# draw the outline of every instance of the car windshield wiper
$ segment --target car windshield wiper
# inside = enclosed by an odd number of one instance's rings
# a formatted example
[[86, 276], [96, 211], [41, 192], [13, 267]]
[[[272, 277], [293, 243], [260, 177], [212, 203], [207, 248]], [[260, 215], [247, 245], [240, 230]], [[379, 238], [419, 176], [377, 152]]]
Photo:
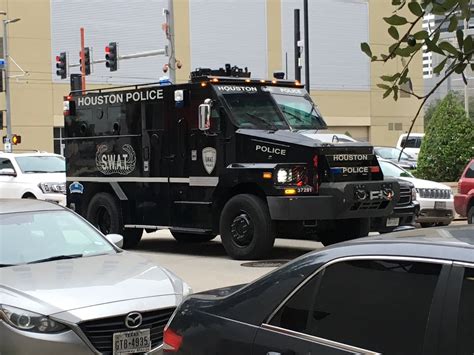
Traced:
[[261, 117], [248, 112], [245, 113], [245, 114], [252, 118], [256, 119], [261, 122], [271, 127], [272, 130], [278, 130], [278, 127], [272, 122], [268, 121], [265, 119]]
[[27, 263], [28, 264], [40, 263], [44, 262], [60, 260], [68, 259], [79, 258], [83, 256], [83, 254], [71, 254], [69, 255], [59, 255], [46, 258], [32, 261]]

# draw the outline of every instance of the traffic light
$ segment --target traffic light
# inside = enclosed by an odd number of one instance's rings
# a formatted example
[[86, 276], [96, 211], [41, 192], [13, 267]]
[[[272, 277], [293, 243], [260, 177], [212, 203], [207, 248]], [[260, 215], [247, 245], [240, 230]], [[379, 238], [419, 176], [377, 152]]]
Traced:
[[20, 144], [21, 142], [21, 136], [19, 135], [14, 134], [13, 136], [12, 134], [11, 143], [14, 145]]
[[[85, 47], [84, 49], [85, 67], [85, 75], [90, 75], [91, 71], [91, 56], [89, 47]], [[81, 51], [79, 54], [79, 59], [81, 66], [82, 66], [82, 60]], [[82, 67], [81, 68], [81, 73], [82, 71]]]
[[110, 42], [108, 46], [105, 49], [105, 51], [106, 67], [110, 69], [110, 71], [116, 71], [118, 67], [118, 50], [117, 43], [115, 42]]
[[56, 56], [56, 67], [57, 69], [56, 74], [62, 78], [60, 79], [65, 79], [67, 76], [67, 56], [66, 52], [61, 52], [59, 56]]

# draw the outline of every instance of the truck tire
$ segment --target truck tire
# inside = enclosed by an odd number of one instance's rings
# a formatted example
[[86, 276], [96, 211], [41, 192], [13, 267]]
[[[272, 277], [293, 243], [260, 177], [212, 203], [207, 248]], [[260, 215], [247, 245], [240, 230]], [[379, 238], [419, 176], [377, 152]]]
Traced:
[[224, 207], [220, 219], [220, 232], [223, 245], [228, 255], [237, 260], [259, 259], [268, 255], [272, 248], [275, 240], [273, 223], [271, 219], [267, 205], [262, 199], [254, 195], [248, 194], [243, 194], [235, 196], [228, 201]]
[[336, 220], [332, 229], [325, 230], [319, 233], [319, 239], [321, 243], [325, 246], [357, 238], [365, 237], [369, 234], [370, 228], [370, 218], [364, 218], [362, 219], [356, 219]]
[[198, 234], [184, 233], [172, 231], [170, 231], [172, 235], [177, 242], [184, 243], [195, 243], [206, 242], [210, 241], [216, 237], [216, 235], [206, 235]]
[[467, 216], [467, 220], [468, 224], [474, 224], [474, 206], [471, 206], [468, 212]]
[[87, 211], [87, 219], [104, 234], [111, 234], [113, 233], [122, 235], [124, 239], [123, 244], [124, 249], [135, 247], [140, 241], [143, 233], [143, 229], [124, 229], [122, 215], [118, 200], [108, 193], [98, 193], [90, 201]]

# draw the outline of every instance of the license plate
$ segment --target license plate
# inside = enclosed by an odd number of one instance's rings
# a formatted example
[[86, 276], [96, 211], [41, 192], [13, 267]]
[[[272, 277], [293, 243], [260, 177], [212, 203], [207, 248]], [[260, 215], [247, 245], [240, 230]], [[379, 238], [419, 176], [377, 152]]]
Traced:
[[388, 227], [392, 227], [400, 225], [399, 224], [399, 218], [387, 218], [386, 226]]
[[434, 208], [437, 209], [446, 209], [446, 202], [444, 201], [435, 201], [435, 203]]
[[142, 330], [137, 330], [118, 333], [113, 333], [113, 355], [118, 354], [139, 353], [151, 351], [150, 329], [144, 329]]

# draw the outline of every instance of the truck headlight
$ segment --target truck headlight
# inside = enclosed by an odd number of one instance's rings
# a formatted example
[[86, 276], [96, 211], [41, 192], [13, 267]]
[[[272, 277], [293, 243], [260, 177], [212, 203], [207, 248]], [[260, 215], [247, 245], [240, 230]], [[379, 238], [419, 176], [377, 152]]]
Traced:
[[65, 194], [66, 192], [66, 185], [65, 183], [47, 182], [45, 183], [39, 183], [38, 186], [42, 191], [44, 193], [60, 193]]
[[411, 191], [411, 193], [412, 201], [416, 201], [417, 199], [417, 192], [416, 188], [412, 188]]
[[0, 318], [10, 325], [20, 330], [41, 333], [56, 333], [67, 330], [66, 326], [53, 320], [46, 316], [40, 314], [14, 307], [5, 305], [0, 305]]
[[307, 171], [306, 167], [302, 166], [293, 166], [291, 167], [282, 167], [278, 168], [276, 175], [276, 180], [277, 184], [286, 185], [293, 185], [302, 186], [307, 184], [308, 177], [307, 176]]

